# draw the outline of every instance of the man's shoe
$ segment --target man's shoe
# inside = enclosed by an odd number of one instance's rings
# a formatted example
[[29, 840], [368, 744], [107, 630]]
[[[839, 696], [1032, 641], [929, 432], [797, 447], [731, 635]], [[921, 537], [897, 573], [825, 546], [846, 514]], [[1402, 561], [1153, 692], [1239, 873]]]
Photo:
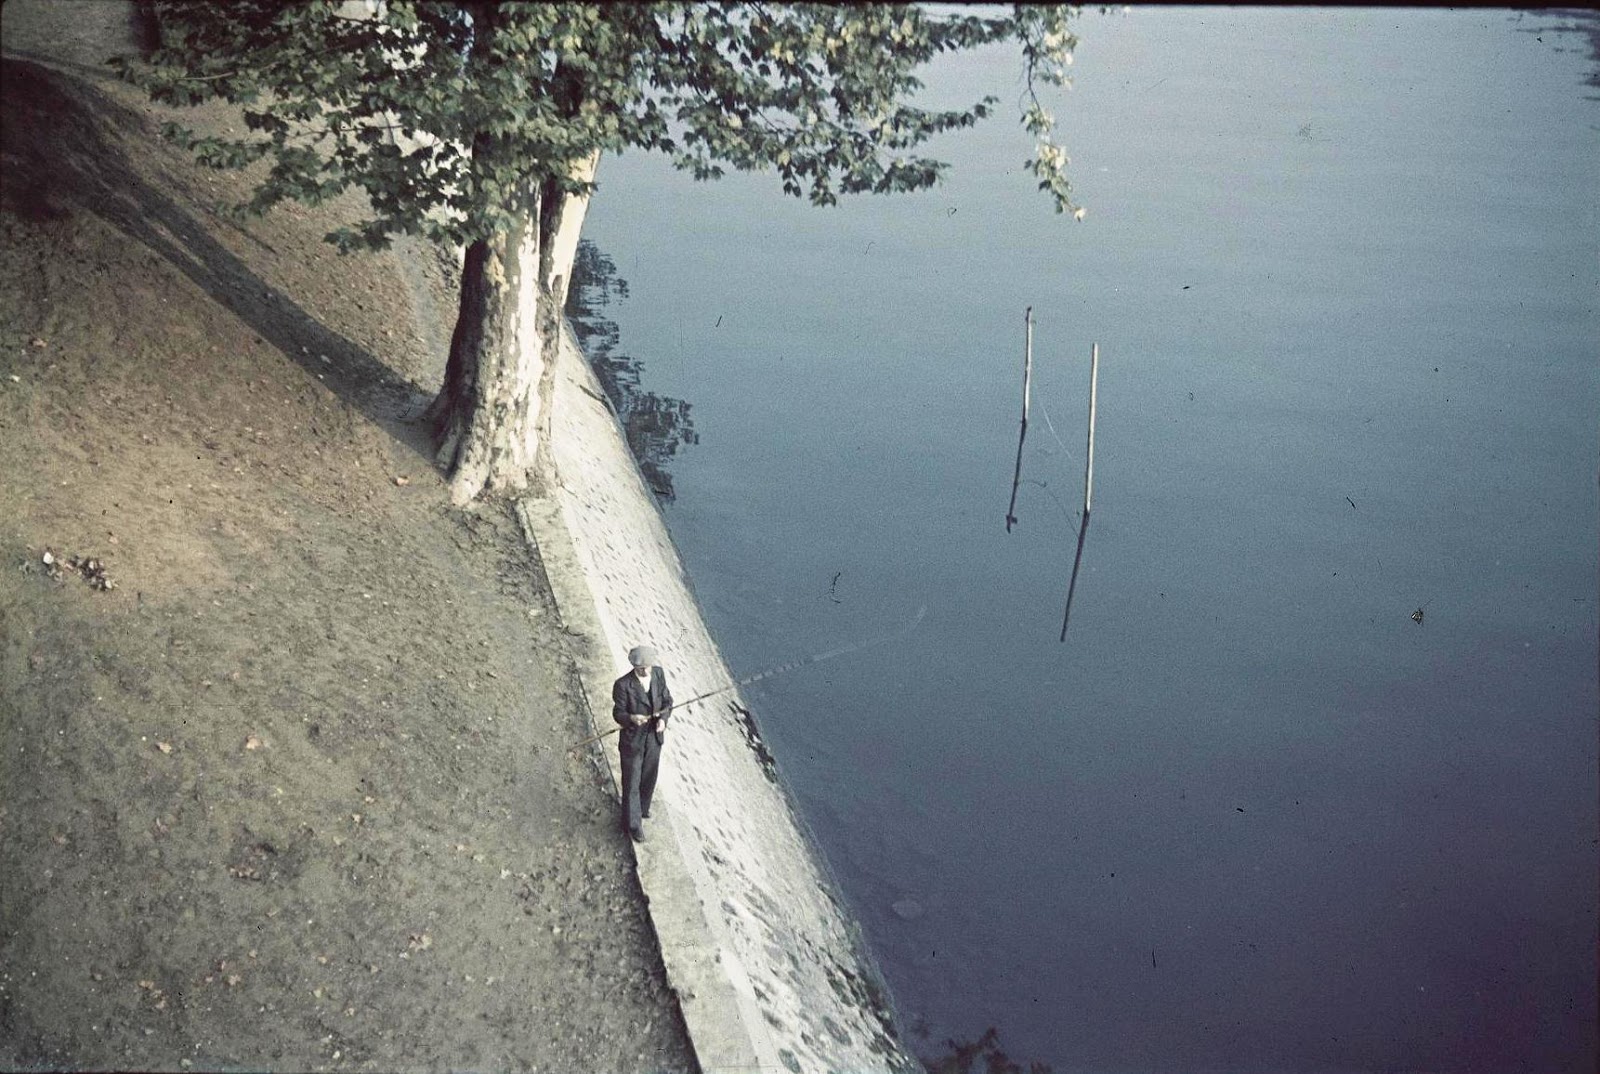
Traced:
[[630, 829], [629, 834], [632, 840], [636, 843], [642, 843], [647, 839], [641, 826], [640, 828]]
[[651, 815], [650, 811], [647, 807], [641, 810], [641, 817], [644, 819], [648, 819]]

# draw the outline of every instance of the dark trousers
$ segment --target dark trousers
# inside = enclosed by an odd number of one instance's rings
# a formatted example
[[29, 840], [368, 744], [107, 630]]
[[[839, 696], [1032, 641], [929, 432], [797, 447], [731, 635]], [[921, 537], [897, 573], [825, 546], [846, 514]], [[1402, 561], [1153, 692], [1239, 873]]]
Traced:
[[626, 728], [618, 735], [622, 774], [622, 794], [625, 825], [630, 832], [640, 828], [642, 813], [648, 812], [656, 783], [662, 746], [652, 728]]

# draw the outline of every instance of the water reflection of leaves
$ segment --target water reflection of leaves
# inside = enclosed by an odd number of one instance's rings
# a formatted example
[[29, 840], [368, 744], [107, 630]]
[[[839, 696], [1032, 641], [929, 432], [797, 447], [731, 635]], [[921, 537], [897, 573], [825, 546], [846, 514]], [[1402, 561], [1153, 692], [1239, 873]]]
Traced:
[[1025, 1067], [1022, 1062], [1011, 1059], [1000, 1046], [996, 1027], [990, 1026], [978, 1040], [963, 1041], [951, 1040], [946, 1041], [947, 1052], [938, 1056], [925, 1058], [921, 1061], [929, 1074], [1042, 1074], [1051, 1074], [1051, 1068], [1048, 1064], [1035, 1060], [1028, 1061]]
[[617, 324], [601, 314], [613, 300], [627, 297], [627, 283], [617, 275], [614, 262], [590, 241], [580, 241], [575, 260], [566, 313], [579, 344], [601, 384], [625, 432], [626, 440], [648, 485], [660, 499], [670, 502], [675, 496], [672, 478], [666, 467], [682, 446], [698, 442], [687, 402], [641, 389], [642, 360], [618, 352], [620, 336]]
[[[1594, 88], [1600, 88], [1600, 13], [1583, 8], [1554, 9], [1533, 13], [1539, 18], [1550, 18], [1566, 20], [1553, 25], [1541, 22], [1529, 27], [1518, 26], [1518, 32], [1535, 34], [1542, 43], [1546, 34], [1552, 35], [1552, 41], [1559, 40], [1553, 35], [1562, 34], [1572, 34], [1585, 38], [1592, 68], [1585, 84]], [[1522, 12], [1516, 15], [1514, 21], [1521, 23], [1523, 15], [1531, 13]], [[1598, 96], [1589, 96], [1589, 100], [1600, 100]]]

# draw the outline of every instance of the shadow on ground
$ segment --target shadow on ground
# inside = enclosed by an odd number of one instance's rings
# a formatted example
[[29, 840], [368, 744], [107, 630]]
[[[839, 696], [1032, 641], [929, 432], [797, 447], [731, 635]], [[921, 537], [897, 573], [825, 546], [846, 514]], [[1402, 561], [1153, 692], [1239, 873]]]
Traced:
[[434, 456], [424, 430], [413, 420], [432, 396], [343, 335], [327, 328], [288, 296], [268, 285], [170, 198], [154, 188], [131, 167], [116, 131], [141, 131], [145, 121], [126, 107], [85, 90], [70, 78], [31, 62], [7, 59], [0, 63], [0, 96], [5, 126], [3, 208], [29, 221], [50, 221], [80, 210], [95, 214], [180, 270], [213, 299], [239, 317], [261, 337], [321, 380], [334, 394], [431, 464]]

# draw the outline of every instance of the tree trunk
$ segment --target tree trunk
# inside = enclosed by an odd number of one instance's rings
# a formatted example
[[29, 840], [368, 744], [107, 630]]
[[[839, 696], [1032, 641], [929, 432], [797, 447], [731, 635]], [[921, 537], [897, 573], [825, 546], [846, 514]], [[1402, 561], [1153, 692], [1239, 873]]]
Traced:
[[[546, 212], [542, 221], [540, 274], [542, 284], [553, 295], [558, 309], [564, 308], [579, 239], [589, 200], [589, 195], [560, 195], [551, 186], [543, 203], [552, 207], [553, 211]], [[572, 165], [569, 175], [579, 182], [592, 183], [596, 174], [600, 153], [596, 150], [591, 156]]]
[[537, 227], [531, 219], [522, 218], [509, 230], [469, 244], [464, 253], [459, 310], [442, 388], [428, 412], [440, 461], [446, 466], [452, 502], [463, 504], [486, 492], [514, 491], [525, 487], [536, 450], [535, 427], [543, 353], [536, 327], [538, 281], [524, 267], [537, 259]]
[[[589, 199], [588, 195], [562, 194], [551, 186], [542, 199], [541, 234], [538, 267], [541, 295], [540, 326], [546, 346], [550, 347], [540, 381], [538, 405], [543, 418], [537, 425], [539, 447], [547, 447], [551, 434], [551, 414], [553, 402], [556, 349], [560, 345], [565, 306], [579, 238]], [[588, 158], [573, 165], [571, 175], [582, 182], [592, 182], [600, 156], [597, 151]], [[541, 459], [548, 460], [548, 452]]]
[[[530, 487], [541, 441], [549, 438], [548, 410], [553, 394], [553, 374], [565, 299], [588, 197], [561, 194], [551, 184], [536, 198], [537, 213], [523, 215], [510, 231], [470, 244], [464, 252], [460, 304], [443, 387], [426, 414], [447, 476], [452, 501], [460, 506], [486, 493], [515, 493]], [[599, 154], [574, 166], [574, 176], [591, 181]]]

